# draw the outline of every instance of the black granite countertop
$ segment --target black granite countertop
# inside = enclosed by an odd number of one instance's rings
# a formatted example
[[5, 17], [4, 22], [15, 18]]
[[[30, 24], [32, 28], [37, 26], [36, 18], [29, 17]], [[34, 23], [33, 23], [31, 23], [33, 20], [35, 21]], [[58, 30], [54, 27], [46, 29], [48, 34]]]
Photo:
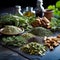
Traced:
[[8, 49], [1, 46], [0, 47], [0, 60], [27, 60], [27, 59], [23, 57], [12, 51]]
[[[60, 60], [60, 45], [55, 48], [55, 49], [52, 51], [49, 50], [45, 52], [45, 55], [41, 57], [41, 56], [30, 56], [23, 53], [24, 56], [26, 56], [30, 58], [30, 60]], [[19, 55], [16, 53], [8, 49], [2, 47], [0, 47], [0, 60], [29, 60], [21, 56], [21, 55]], [[21, 53], [18, 49], [15, 49], [16, 51], [18, 51], [19, 53]], [[14, 50], [14, 49], [13, 50]]]

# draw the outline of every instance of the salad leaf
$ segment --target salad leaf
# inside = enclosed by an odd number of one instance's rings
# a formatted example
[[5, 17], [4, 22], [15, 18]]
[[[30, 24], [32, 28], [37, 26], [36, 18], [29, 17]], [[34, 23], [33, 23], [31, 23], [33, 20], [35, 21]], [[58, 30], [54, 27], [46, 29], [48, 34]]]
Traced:
[[49, 5], [47, 8], [50, 10], [54, 10], [55, 8], [55, 6], [53, 5]]
[[56, 3], [56, 7], [59, 8], [60, 8], [60, 1], [57, 1]]
[[49, 10], [53, 10], [53, 15], [58, 18], [60, 18], [60, 1], [57, 1], [55, 5], [50, 5], [46, 8]]

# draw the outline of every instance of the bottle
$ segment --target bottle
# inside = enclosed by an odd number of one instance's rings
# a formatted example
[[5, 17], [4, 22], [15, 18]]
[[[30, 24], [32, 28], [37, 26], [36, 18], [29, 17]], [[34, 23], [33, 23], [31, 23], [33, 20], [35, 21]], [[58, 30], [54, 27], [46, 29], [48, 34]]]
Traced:
[[33, 7], [26, 7], [26, 9], [23, 14], [25, 16], [29, 17], [34, 15]]
[[31, 12], [35, 14], [35, 10], [34, 12], [33, 7], [31, 7]]
[[23, 16], [23, 13], [21, 11], [21, 7], [20, 5], [18, 10], [19, 14]]
[[36, 13], [36, 17], [39, 17], [37, 16], [42, 17], [44, 16], [44, 7], [41, 5], [43, 5], [43, 1], [41, 0], [37, 0], [37, 4]]
[[19, 15], [23, 16], [23, 13], [21, 11], [21, 6], [18, 6], [17, 4], [16, 9], [16, 14]]
[[26, 7], [26, 10], [23, 11], [23, 15], [26, 16], [28, 16], [29, 8], [30, 7]]
[[31, 16], [35, 16], [35, 12], [33, 8], [34, 7], [30, 7]]

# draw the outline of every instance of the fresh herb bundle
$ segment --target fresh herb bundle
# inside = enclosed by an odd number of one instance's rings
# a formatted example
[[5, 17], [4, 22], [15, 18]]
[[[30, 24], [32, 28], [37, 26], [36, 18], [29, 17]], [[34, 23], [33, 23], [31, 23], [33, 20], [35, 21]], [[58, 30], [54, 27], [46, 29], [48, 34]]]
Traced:
[[50, 25], [52, 30], [57, 31], [57, 30], [60, 31], [60, 19], [59, 19], [52, 17], [51, 20]]
[[27, 40], [21, 36], [6, 36], [8, 37], [5, 36], [1, 38], [1, 41], [4, 45], [9, 46], [20, 47], [28, 42], [27, 41]]
[[52, 10], [53, 10], [53, 15], [58, 18], [60, 18], [60, 0], [58, 1], [57, 1], [55, 5], [49, 5], [47, 8], [47, 9]]
[[31, 23], [31, 22], [35, 20], [36, 17], [33, 16], [29, 17], [24, 16], [20, 16], [9, 14], [3, 14], [5, 15], [0, 15], [0, 28], [6, 25], [13, 25], [18, 27], [22, 27], [26, 30], [30, 30], [32, 28]]

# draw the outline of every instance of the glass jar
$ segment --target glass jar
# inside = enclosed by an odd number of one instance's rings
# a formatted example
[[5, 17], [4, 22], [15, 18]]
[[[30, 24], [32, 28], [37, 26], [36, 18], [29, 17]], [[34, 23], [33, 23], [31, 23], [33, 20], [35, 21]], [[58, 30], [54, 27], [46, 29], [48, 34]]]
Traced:
[[51, 20], [51, 19], [53, 16], [53, 11], [51, 10], [46, 9], [44, 13], [44, 15], [47, 19]]
[[35, 12], [33, 9], [33, 7], [26, 7], [26, 9], [23, 13], [23, 15], [28, 17], [33, 16], [34, 16]]
[[38, 17], [43, 17], [44, 15], [44, 7], [41, 5], [43, 5], [43, 1], [41, 0], [37, 0], [37, 4], [36, 11], [36, 17], [40, 16]]

